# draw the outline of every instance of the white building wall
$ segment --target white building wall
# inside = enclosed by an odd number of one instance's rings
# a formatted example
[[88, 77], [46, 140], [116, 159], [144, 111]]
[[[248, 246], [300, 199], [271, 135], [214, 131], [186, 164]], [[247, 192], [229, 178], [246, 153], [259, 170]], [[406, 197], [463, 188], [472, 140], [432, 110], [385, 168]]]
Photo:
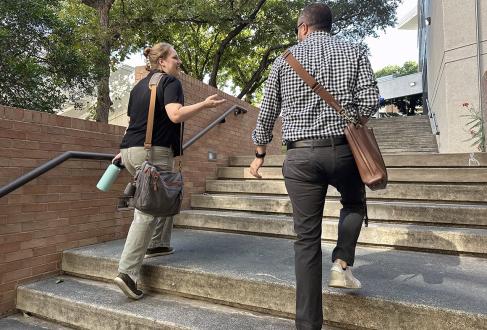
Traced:
[[[431, 109], [436, 115], [440, 132], [438, 137], [439, 151], [443, 153], [448, 152], [465, 152], [476, 151], [474, 147], [470, 147], [471, 141], [467, 141], [470, 137], [466, 124], [469, 119], [462, 116], [468, 113], [461, 105], [467, 102], [479, 110], [479, 95], [477, 55], [475, 0], [462, 0], [460, 6], [458, 0], [431, 0], [431, 23], [429, 27], [428, 54], [428, 93]], [[487, 1], [481, 0], [480, 5], [482, 53], [482, 62], [485, 62], [487, 47], [486, 41], [487, 37]]]

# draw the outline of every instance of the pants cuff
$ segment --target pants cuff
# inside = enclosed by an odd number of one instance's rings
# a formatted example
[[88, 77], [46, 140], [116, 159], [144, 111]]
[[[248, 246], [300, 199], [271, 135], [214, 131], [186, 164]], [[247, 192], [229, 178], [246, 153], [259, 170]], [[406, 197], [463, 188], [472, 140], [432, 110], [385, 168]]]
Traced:
[[333, 263], [337, 260], [335, 259], [340, 259], [346, 262], [348, 266], [352, 267], [354, 262], [354, 258], [350, 258], [350, 257], [338, 254], [332, 257], [332, 263]]
[[301, 320], [297, 320], [295, 321], [296, 329], [299, 330], [321, 330], [322, 328], [322, 323], [318, 324], [313, 324], [307, 321]]

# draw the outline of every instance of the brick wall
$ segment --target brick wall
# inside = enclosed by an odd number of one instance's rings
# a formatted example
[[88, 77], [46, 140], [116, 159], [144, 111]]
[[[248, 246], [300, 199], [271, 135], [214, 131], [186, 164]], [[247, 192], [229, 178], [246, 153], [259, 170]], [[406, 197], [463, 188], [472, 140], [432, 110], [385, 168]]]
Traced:
[[[115, 210], [116, 198], [130, 179], [125, 170], [109, 193], [97, 191], [95, 185], [107, 166], [109, 161], [79, 160], [69, 160], [59, 166], [0, 199], [0, 316], [14, 311], [15, 305], [15, 289], [17, 285], [44, 277], [58, 274], [60, 270], [61, 252], [66, 249], [122, 238], [126, 236], [132, 216], [130, 212], [119, 212]], [[116, 153], [124, 131], [123, 127], [104, 124], [32, 111], [0, 106], [0, 187], [5, 184], [66, 151], [84, 151], [108, 153]], [[190, 194], [204, 192], [204, 178], [214, 176], [217, 165], [226, 165], [229, 155], [253, 154], [254, 148], [249, 137], [258, 113], [258, 109], [187, 76], [182, 76], [182, 80], [187, 104], [195, 103], [216, 92], [229, 101], [218, 108], [204, 111], [186, 123], [185, 137], [186, 141], [232, 105], [237, 104], [248, 110], [247, 114], [238, 116], [230, 115], [224, 123], [215, 128], [188, 149], [183, 158], [185, 182], [185, 195], [184, 208], [188, 208]], [[269, 147], [269, 153], [280, 154], [280, 127], [276, 126], [275, 142]], [[207, 160], [208, 150], [216, 152], [218, 156], [217, 162]]]
[[[0, 314], [5, 314], [14, 308], [15, 287], [20, 283], [32, 281], [41, 277], [57, 274], [60, 269], [61, 252], [65, 249], [122, 238], [126, 235], [131, 218], [130, 214], [115, 211], [116, 197], [129, 177], [125, 172], [109, 193], [100, 192], [94, 187], [109, 161], [79, 160], [68, 160], [59, 166], [0, 199]], [[124, 132], [122, 127], [115, 126], [43, 113], [0, 106], [0, 187], [7, 183], [66, 151], [86, 151], [108, 153], [115, 153]]]

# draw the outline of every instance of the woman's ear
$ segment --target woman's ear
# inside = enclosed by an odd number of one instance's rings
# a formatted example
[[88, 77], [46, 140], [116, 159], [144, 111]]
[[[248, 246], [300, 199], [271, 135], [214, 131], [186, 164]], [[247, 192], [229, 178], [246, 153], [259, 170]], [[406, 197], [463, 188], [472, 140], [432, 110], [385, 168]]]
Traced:
[[158, 64], [160, 68], [164, 68], [163, 67], [164, 60], [161, 58], [158, 59]]

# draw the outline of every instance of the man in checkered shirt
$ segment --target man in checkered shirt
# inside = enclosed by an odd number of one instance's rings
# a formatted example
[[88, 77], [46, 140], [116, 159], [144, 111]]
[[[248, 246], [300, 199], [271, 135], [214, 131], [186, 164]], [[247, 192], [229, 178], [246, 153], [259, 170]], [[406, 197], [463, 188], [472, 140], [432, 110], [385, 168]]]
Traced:
[[[298, 237], [294, 244], [295, 256], [296, 293], [296, 325], [298, 329], [321, 329], [323, 320], [322, 305], [322, 263], [321, 236], [323, 209], [328, 185], [332, 185], [340, 192], [342, 205], [338, 227], [338, 240], [332, 254], [332, 266], [327, 285], [334, 287], [359, 289], [362, 285], [352, 274], [350, 268], [354, 264], [355, 249], [365, 214], [365, 190], [350, 149], [344, 136], [346, 121], [317, 95], [311, 89], [286, 62], [282, 55], [273, 64], [266, 86], [263, 102], [252, 138], [256, 146], [256, 157], [250, 166], [250, 173], [260, 179], [259, 169], [264, 163], [266, 145], [272, 141], [272, 131], [277, 118], [281, 113], [283, 124], [283, 138], [287, 145], [287, 154], [283, 166], [283, 173], [287, 190], [293, 206], [294, 229]], [[307, 6], [300, 15], [296, 28], [299, 43], [290, 48], [291, 52], [310, 74], [336, 98], [350, 116], [358, 117], [357, 112], [366, 119], [378, 110], [379, 95], [377, 86], [365, 48], [341, 41], [331, 36], [332, 15], [328, 6], [318, 3]]]

